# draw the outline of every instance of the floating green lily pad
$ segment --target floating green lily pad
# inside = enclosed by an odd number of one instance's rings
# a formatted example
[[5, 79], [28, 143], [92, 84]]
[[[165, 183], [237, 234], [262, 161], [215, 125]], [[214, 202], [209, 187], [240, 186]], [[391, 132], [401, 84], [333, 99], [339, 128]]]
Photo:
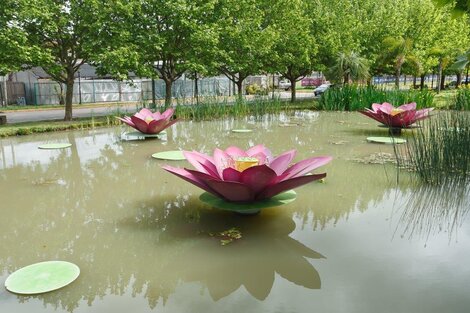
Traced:
[[253, 130], [251, 129], [233, 129], [230, 131], [237, 133], [246, 133], [253, 132]]
[[157, 159], [166, 160], [170, 160], [177, 161], [184, 160], [186, 159], [184, 155], [183, 156], [183, 151], [177, 150], [173, 151], [165, 151], [152, 154], [152, 157]]
[[72, 144], [68, 143], [50, 143], [48, 144], [42, 144], [37, 147], [40, 149], [60, 149], [67, 148], [72, 146]]
[[61, 261], [47, 261], [33, 264], [22, 268], [16, 271], [9, 276], [5, 282], [6, 289], [14, 293], [27, 295], [44, 293], [62, 288], [73, 282], [80, 275], [80, 270], [78, 266], [72, 263]]
[[225, 210], [232, 211], [243, 214], [254, 214], [258, 213], [261, 209], [279, 206], [290, 203], [296, 199], [296, 193], [294, 190], [290, 190], [283, 193], [277, 195], [271, 198], [259, 201], [248, 203], [239, 203], [229, 202], [213, 195], [207, 192], [202, 193], [199, 198], [203, 202], [213, 207]]
[[126, 136], [136, 137], [153, 138], [158, 138], [158, 137], [166, 134], [166, 131], [161, 131], [160, 133], [156, 134], [147, 134], [137, 131], [132, 131], [134, 132], [129, 132], [122, 134]]
[[390, 137], [367, 137], [367, 141], [375, 143], [388, 144], [401, 144], [406, 143], [406, 141], [405, 139]]

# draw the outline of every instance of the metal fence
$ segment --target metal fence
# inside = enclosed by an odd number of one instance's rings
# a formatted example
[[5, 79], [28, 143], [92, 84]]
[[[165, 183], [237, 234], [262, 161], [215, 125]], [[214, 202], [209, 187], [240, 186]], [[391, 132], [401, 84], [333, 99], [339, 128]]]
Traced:
[[[132, 82], [123, 82], [108, 80], [82, 80], [75, 80], [73, 98], [73, 103], [121, 102], [135, 102], [148, 101], [152, 100], [152, 80], [147, 79], [143, 80], [135, 80]], [[28, 104], [38, 105], [51, 104], [59, 104], [65, 97], [65, 86], [61, 89], [58, 83], [49, 81], [33, 83], [32, 94], [29, 98]], [[233, 92], [233, 86], [227, 78], [217, 77], [210, 78], [198, 79], [198, 94], [201, 96], [230, 96]], [[172, 84], [172, 97], [178, 99], [190, 98], [194, 96], [195, 92], [195, 81], [187, 79], [179, 79]], [[165, 83], [161, 80], [154, 80], [155, 92], [155, 99], [165, 99]]]
[[[6, 81], [6, 93], [7, 105], [11, 105], [13, 104], [18, 105], [22, 105], [26, 104], [26, 99], [25, 101], [26, 93], [25, 84], [21, 82], [16, 82]], [[5, 105], [5, 83], [3, 80], [0, 84], [0, 105]]]

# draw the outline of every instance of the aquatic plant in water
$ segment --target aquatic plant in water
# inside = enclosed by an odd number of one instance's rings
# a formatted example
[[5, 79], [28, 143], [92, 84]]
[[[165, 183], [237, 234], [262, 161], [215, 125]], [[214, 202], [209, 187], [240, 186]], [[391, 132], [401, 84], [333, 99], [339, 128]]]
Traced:
[[416, 122], [424, 119], [430, 116], [430, 112], [434, 109], [431, 108], [416, 110], [416, 103], [410, 103], [395, 107], [389, 103], [385, 102], [382, 104], [378, 104], [376, 103], [372, 104], [372, 110], [367, 108], [364, 110], [358, 111], [361, 113], [376, 120], [381, 123], [389, 127], [398, 128], [404, 128], [409, 127]]
[[121, 121], [143, 133], [148, 134], [157, 134], [177, 122], [179, 120], [175, 119], [171, 120], [174, 112], [173, 108], [168, 109], [162, 113], [158, 112], [153, 113], [148, 108], [144, 108], [130, 117], [126, 115], [124, 118], [116, 117]]
[[294, 188], [325, 177], [327, 173], [315, 174], [307, 174], [311, 171], [328, 163], [333, 159], [329, 156], [312, 157], [296, 163], [291, 166], [290, 165], [297, 151], [293, 150], [287, 151], [276, 157], [263, 145], [257, 145], [245, 151], [235, 146], [231, 146], [225, 150], [215, 149], [212, 157], [195, 151], [191, 152], [185, 150], [184, 154], [187, 160], [194, 166], [195, 170], [184, 168], [177, 168], [169, 166], [162, 166], [165, 170], [197, 186], [211, 194], [228, 202], [241, 203], [248, 203], [268, 199]]

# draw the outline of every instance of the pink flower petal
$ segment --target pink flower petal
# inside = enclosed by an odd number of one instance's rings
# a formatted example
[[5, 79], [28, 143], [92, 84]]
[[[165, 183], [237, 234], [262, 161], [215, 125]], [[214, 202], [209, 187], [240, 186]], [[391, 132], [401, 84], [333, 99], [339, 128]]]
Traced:
[[134, 128], [135, 128], [135, 124], [132, 121], [128, 116], [123, 117], [125, 118], [115, 117], [118, 119], [130, 126]]
[[235, 181], [240, 182], [241, 173], [235, 169], [230, 167], [223, 169], [223, 180], [226, 181]]
[[240, 157], [246, 157], [248, 156], [246, 152], [238, 147], [234, 146], [229, 146], [225, 151], [225, 153], [229, 155], [229, 156], [233, 158]]
[[166, 166], [162, 166], [163, 169], [179, 177], [200, 188], [219, 197], [221, 197], [221, 195], [219, 194], [211, 188], [202, 180], [198, 177], [194, 175], [186, 169], [178, 168], [173, 167], [165, 165]]
[[263, 144], [259, 144], [259, 145], [254, 146], [247, 150], [246, 152], [247, 156], [254, 157], [261, 155], [264, 155], [266, 160], [267, 157], [270, 160], [272, 160], [272, 154], [270, 150], [266, 148]]
[[169, 119], [174, 113], [174, 109], [172, 108], [170, 108], [168, 109], [161, 114], [161, 118], [164, 119]]
[[167, 122], [164, 120], [152, 120], [148, 125], [147, 129], [147, 133], [152, 134], [157, 134], [161, 132], [162, 130], [166, 128]]
[[216, 178], [220, 178], [212, 157], [207, 156], [201, 153], [195, 151], [191, 152], [187, 151], [184, 151], [183, 153], [188, 162], [192, 164], [197, 170], [207, 174], [210, 175], [214, 176]]
[[385, 113], [390, 115], [391, 114], [393, 109], [394, 109], [394, 106], [392, 104], [385, 102], [380, 106], [379, 110]]
[[231, 157], [224, 151], [217, 148], [214, 151], [214, 163], [216, 167], [219, 174], [219, 177], [223, 177], [222, 173], [224, 169], [228, 167], [230, 161], [231, 163]]
[[305, 176], [295, 177], [291, 179], [285, 180], [277, 184], [268, 187], [263, 191], [257, 195], [256, 200], [268, 199], [278, 194], [283, 192], [303, 185], [322, 178], [326, 177], [326, 173], [321, 173], [323, 174], [309, 175]]
[[278, 156], [273, 160], [270, 162], [269, 166], [275, 171], [277, 175], [281, 175], [288, 167], [292, 161], [296, 153], [296, 150], [290, 150]]
[[404, 104], [398, 107], [397, 109], [403, 110], [405, 111], [416, 110], [416, 103], [414, 102], [408, 104]]
[[249, 189], [249, 187], [241, 183], [237, 182], [226, 181], [214, 180], [208, 180], [206, 185], [209, 185], [211, 189], [218, 193], [225, 199], [232, 202], [249, 202], [254, 200], [254, 195], [253, 191]]
[[148, 124], [143, 120], [134, 115], [134, 116], [131, 117], [132, 122], [134, 123], [136, 128], [143, 133], [147, 133]]
[[244, 184], [249, 187], [249, 189], [253, 191], [255, 195], [264, 189], [269, 185], [275, 182], [277, 176], [276, 172], [266, 165], [259, 165], [248, 168], [241, 173], [240, 181]]
[[283, 181], [287, 180], [291, 178], [302, 176], [315, 169], [328, 163], [333, 159], [329, 156], [322, 156], [320, 157], [312, 157], [301, 161], [295, 164], [289, 168], [279, 177], [279, 181]]

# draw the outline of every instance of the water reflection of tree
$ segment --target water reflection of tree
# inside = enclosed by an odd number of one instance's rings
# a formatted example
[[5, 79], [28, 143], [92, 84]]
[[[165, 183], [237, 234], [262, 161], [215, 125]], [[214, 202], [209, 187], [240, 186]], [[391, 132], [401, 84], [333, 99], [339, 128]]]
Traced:
[[434, 235], [438, 233], [447, 233], [450, 240], [457, 232], [470, 210], [470, 182], [465, 180], [456, 179], [454, 180], [446, 180], [446, 184], [436, 185], [421, 185], [408, 190], [407, 200], [402, 206], [401, 215], [398, 222], [397, 228], [397, 232], [403, 236], [410, 238], [414, 236], [429, 238], [430, 235]]

